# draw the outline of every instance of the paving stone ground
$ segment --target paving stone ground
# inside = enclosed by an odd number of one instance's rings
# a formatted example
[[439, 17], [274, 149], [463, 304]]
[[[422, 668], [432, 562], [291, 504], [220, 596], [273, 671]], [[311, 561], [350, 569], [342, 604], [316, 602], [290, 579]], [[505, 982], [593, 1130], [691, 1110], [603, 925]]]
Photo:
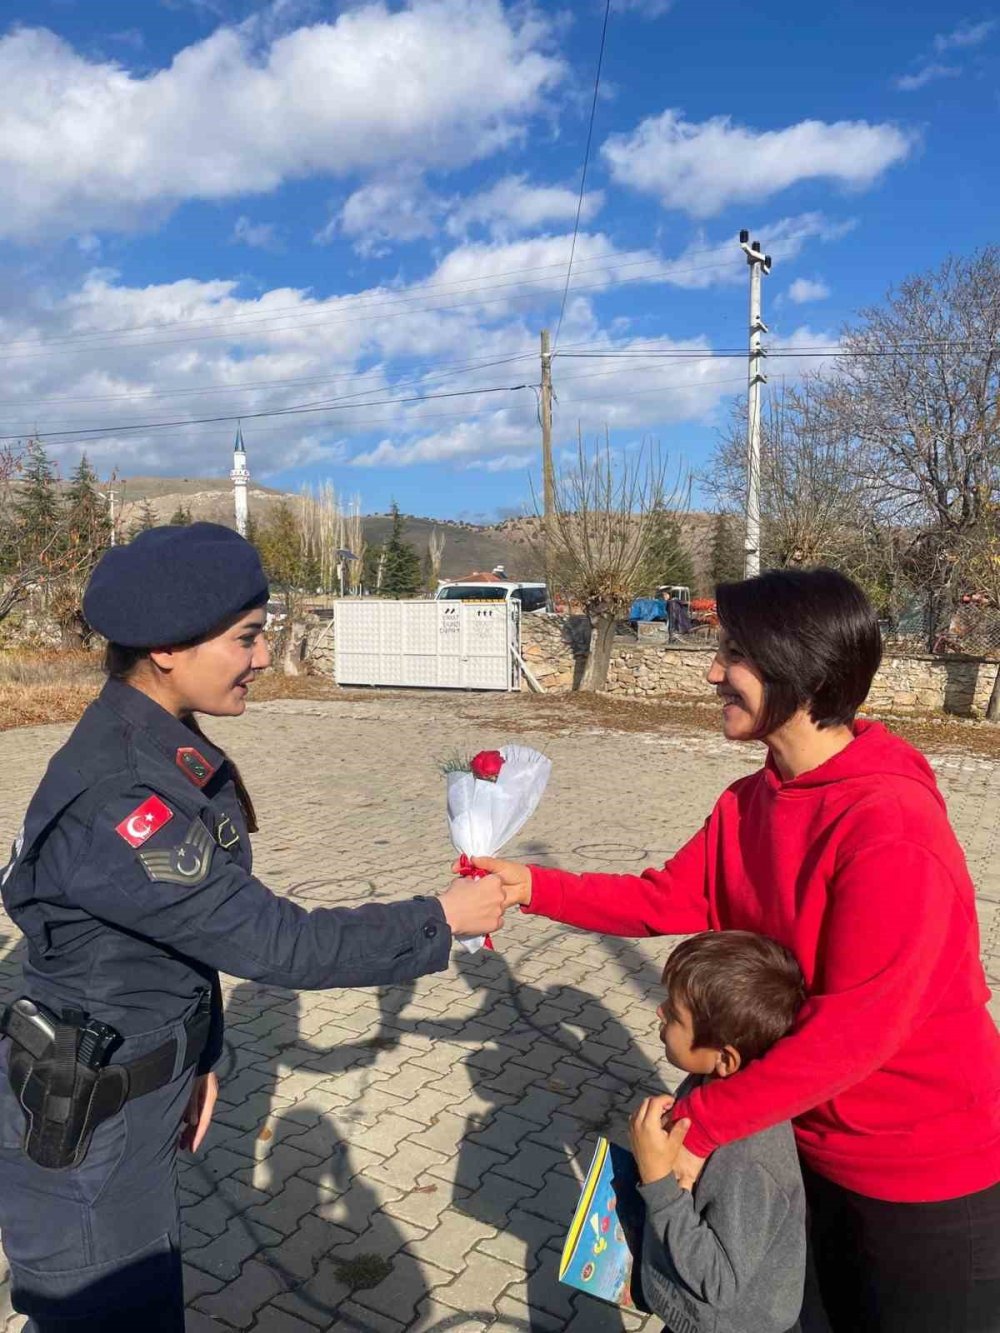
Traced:
[[[324, 1328], [356, 1333], [469, 1333], [560, 1329], [591, 1333], [659, 1327], [561, 1287], [555, 1276], [559, 1250], [596, 1134], [623, 1132], [627, 1113], [643, 1093], [672, 1087], [677, 1076], [660, 1058], [653, 1015], [658, 972], [670, 941], [635, 941], [587, 935], [513, 914], [492, 955], [455, 955], [447, 971], [398, 988], [301, 993], [226, 979], [228, 1031], [220, 1099], [207, 1149], [180, 1169], [189, 1332], [311, 1333]], [[577, 869], [635, 869], [662, 861], [695, 829], [725, 785], [760, 762], [760, 754], [700, 735], [631, 734], [558, 725], [532, 712], [531, 698], [398, 694], [351, 701], [281, 701], [252, 707], [245, 718], [209, 728], [241, 764], [261, 817], [255, 868], [272, 889], [310, 907], [385, 899], [441, 888], [449, 859], [439, 761], [517, 738], [550, 754], [554, 769], [547, 797], [512, 853]], [[1000, 983], [1000, 763], [956, 755], [933, 759], [976, 881], [987, 973]], [[53, 725], [0, 734], [0, 847], [9, 843], [49, 756], [69, 730]], [[16, 931], [0, 914], [0, 991], [8, 992], [17, 974]], [[21, 1329], [2, 1283], [0, 1328]]]

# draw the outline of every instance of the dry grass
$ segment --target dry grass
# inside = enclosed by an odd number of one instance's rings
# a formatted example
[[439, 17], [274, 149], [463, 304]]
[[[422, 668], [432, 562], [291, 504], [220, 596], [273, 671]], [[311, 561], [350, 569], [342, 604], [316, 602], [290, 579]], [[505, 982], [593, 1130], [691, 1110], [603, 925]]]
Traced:
[[[508, 696], [463, 696], [458, 704], [465, 720], [475, 720], [504, 699], [506, 727], [512, 732], [522, 729], [536, 731], [595, 728], [621, 732], [719, 733], [719, 713], [715, 702], [676, 698], [640, 700], [588, 693]], [[76, 720], [100, 688], [103, 679], [97, 654], [45, 651], [0, 651], [0, 730]], [[1000, 726], [928, 712], [884, 719], [892, 730], [922, 750], [1000, 758]], [[331, 678], [318, 675], [286, 676], [268, 671], [255, 682], [251, 696], [253, 703], [281, 699], [312, 699], [369, 700], [376, 694], [381, 702], [411, 703], [415, 697], [428, 698], [423, 691], [359, 691], [339, 689]], [[497, 718], [491, 710], [487, 719], [493, 725]]]
[[82, 652], [9, 650], [0, 653], [0, 731], [16, 727], [76, 720], [99, 689], [103, 679], [97, 655]]

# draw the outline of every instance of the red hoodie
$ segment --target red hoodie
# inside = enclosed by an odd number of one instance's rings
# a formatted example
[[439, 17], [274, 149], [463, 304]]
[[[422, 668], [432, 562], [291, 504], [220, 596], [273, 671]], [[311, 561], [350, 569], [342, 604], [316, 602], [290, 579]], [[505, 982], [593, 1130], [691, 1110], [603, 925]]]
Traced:
[[692, 1122], [685, 1144], [698, 1156], [792, 1117], [802, 1158], [820, 1174], [860, 1194], [892, 1201], [938, 1201], [975, 1192], [1000, 1181], [1000, 1037], [986, 1007], [989, 995], [981, 965], [973, 885], [931, 769], [920, 754], [877, 723], [858, 722], [853, 743], [817, 769], [783, 782], [772, 763], [726, 790], [700, 832], [661, 869], [634, 875], [583, 874], [534, 866], [530, 911], [593, 931], [624, 936], [684, 934], [710, 929], [746, 929], [770, 936], [793, 950], [803, 967], [810, 996], [792, 1033], [734, 1077], [698, 1088], [681, 1106]]

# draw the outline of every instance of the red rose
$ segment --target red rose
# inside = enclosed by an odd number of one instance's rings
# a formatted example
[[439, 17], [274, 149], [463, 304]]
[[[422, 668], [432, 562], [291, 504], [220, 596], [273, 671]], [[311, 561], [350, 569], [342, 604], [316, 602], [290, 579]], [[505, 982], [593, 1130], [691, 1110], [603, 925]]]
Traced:
[[502, 754], [498, 751], [484, 751], [479, 753], [471, 760], [470, 769], [476, 779], [492, 782], [496, 782], [504, 762]]

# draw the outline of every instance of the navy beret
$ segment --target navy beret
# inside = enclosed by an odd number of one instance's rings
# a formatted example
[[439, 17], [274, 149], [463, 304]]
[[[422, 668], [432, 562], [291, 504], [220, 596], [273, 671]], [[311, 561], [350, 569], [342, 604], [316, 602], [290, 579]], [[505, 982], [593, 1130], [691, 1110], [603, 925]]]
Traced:
[[267, 602], [268, 583], [256, 549], [235, 531], [215, 523], [197, 522], [189, 525], [159, 526], [139, 533], [129, 544], [109, 548], [96, 565], [83, 598], [83, 613], [89, 625], [110, 641], [128, 647], [145, 648], [183, 644], [205, 636], [241, 610]]

